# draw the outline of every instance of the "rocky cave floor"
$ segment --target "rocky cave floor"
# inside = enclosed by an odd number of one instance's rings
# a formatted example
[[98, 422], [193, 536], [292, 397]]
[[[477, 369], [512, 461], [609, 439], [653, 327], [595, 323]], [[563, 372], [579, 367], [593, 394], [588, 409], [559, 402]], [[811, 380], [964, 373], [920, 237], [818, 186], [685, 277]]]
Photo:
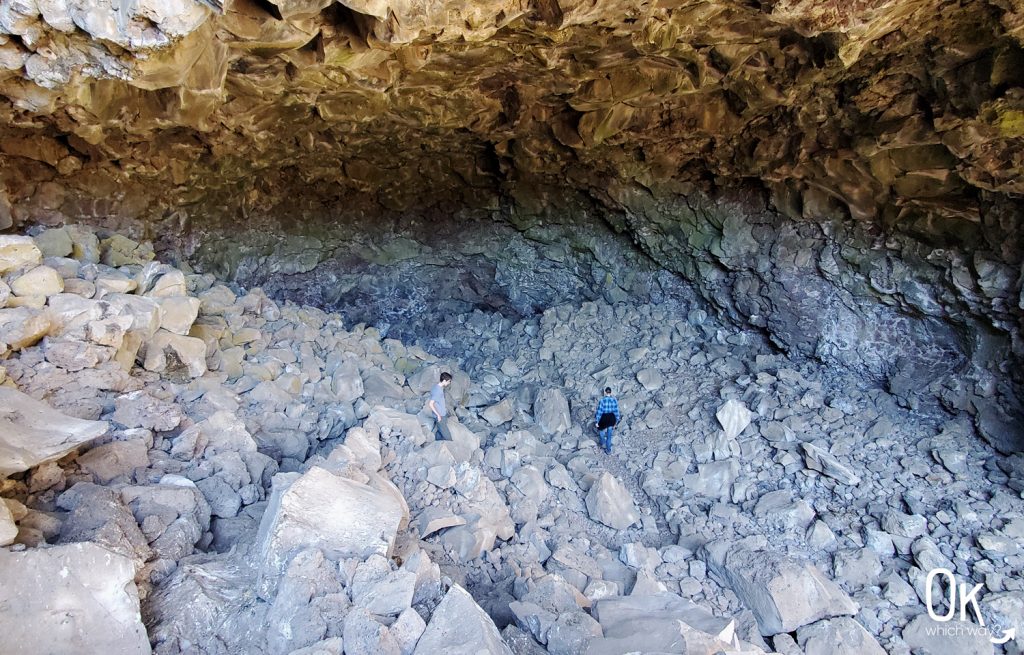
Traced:
[[[4, 445], [0, 530], [0, 596], [30, 647], [45, 640], [41, 605], [55, 583], [102, 605], [110, 599], [92, 590], [109, 577], [139, 596], [146, 632], [132, 623], [131, 604], [78, 619], [121, 652], [198, 653], [717, 653], [1020, 653], [1015, 641], [994, 647], [989, 638], [1023, 626], [1024, 456], [1002, 457], [975, 435], [969, 418], [891, 395], [875, 383], [778, 352], [758, 334], [719, 323], [694, 301], [563, 304], [521, 321], [479, 311], [450, 317], [413, 345], [311, 307], [275, 302], [257, 289], [231, 289], [212, 278], [152, 262], [152, 250], [118, 235], [101, 240], [84, 228], [61, 228], [26, 237], [0, 237], [0, 341], [8, 351], [2, 369], [7, 439], [24, 437], [33, 398], [51, 406], [45, 423], [64, 449], [38, 452], [19, 442]], [[952, 621], [942, 633], [926, 615], [926, 574], [939, 566], [982, 588], [977, 597], [988, 633]], [[442, 369], [456, 375], [448, 397], [458, 419], [452, 442], [432, 441], [424, 398]], [[603, 386], [614, 388], [625, 416], [611, 455], [600, 452], [592, 426], [593, 409]], [[127, 563], [116, 579], [90, 552], [59, 549], [90, 541]], [[37, 571], [35, 584], [17, 571]]]

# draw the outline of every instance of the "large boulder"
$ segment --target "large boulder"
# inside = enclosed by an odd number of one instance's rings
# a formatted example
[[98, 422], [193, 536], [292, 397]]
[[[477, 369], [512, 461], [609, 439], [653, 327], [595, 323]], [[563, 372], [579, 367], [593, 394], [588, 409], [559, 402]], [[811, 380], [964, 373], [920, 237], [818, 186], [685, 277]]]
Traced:
[[742, 543], [721, 540], [703, 546], [700, 553], [713, 577], [726, 587], [730, 588], [755, 616], [762, 635], [766, 636], [789, 632], [820, 619], [856, 614], [858, 607], [836, 584], [827, 578], [811, 563], [768, 551], [753, 549]]
[[534, 404], [534, 420], [546, 434], [557, 434], [565, 431], [571, 426], [571, 419], [568, 402], [562, 392], [557, 389], [550, 388], [540, 391]]
[[435, 610], [423, 634], [417, 644], [414, 655], [433, 655], [437, 653], [445, 653], [449, 655], [511, 655], [511, 651], [503, 641], [493, 621], [462, 587], [453, 585]]
[[609, 473], [605, 471], [591, 487], [586, 498], [586, 505], [591, 518], [617, 530], [625, 529], [636, 523], [640, 523], [640, 517], [630, 493], [620, 481]]
[[730, 399], [720, 407], [716, 414], [716, 418], [722, 426], [727, 439], [731, 439], [739, 436], [750, 423], [753, 413], [748, 409], [744, 403], [734, 399]]
[[320, 467], [312, 467], [305, 475], [283, 474], [275, 476], [271, 498], [260, 525], [256, 550], [261, 563], [260, 595], [265, 598], [272, 598], [279, 577], [294, 553], [307, 548], [319, 548], [334, 559], [357, 557], [363, 560], [374, 554], [388, 556], [394, 544], [397, 532], [405, 517], [406, 510], [393, 493], [337, 476]]
[[654, 595], [636, 595], [603, 599], [596, 602], [593, 613], [600, 623], [603, 635], [590, 640], [588, 653], [603, 654], [634, 652], [684, 653], [691, 655], [708, 655], [739, 652], [751, 654], [762, 651], [748, 644], [741, 648], [737, 645], [734, 620], [717, 617], [698, 605], [675, 594], [663, 593]]
[[135, 566], [132, 560], [93, 543], [78, 543], [16, 552], [0, 550], [0, 608], [0, 631], [4, 636], [3, 651], [12, 655], [48, 653], [116, 653], [120, 655], [149, 654], [151, 650], [145, 627], [141, 620], [138, 594], [134, 582]]
[[42, 463], [60, 458], [84, 444], [105, 434], [109, 428], [106, 422], [83, 420], [67, 416], [15, 389], [0, 386], [0, 476], [6, 476], [32, 468]]

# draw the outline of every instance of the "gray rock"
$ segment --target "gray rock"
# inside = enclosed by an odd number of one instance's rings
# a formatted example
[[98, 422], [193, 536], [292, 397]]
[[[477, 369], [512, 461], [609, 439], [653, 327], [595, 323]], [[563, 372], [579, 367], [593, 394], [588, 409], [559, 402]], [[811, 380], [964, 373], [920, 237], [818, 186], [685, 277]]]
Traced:
[[466, 520], [463, 518], [454, 514], [449, 510], [436, 506], [432, 506], [424, 509], [417, 517], [415, 522], [420, 538], [424, 538], [445, 528], [458, 526], [466, 524]]
[[744, 403], [734, 399], [730, 399], [720, 407], [716, 413], [716, 417], [725, 432], [726, 439], [733, 439], [740, 435], [746, 427], [750, 424], [753, 413], [748, 409]]
[[842, 615], [854, 615], [859, 607], [840, 589], [811, 563], [771, 552], [750, 549], [738, 542], [718, 541], [701, 548], [700, 553], [713, 577], [722, 584], [732, 590], [756, 618], [762, 635], [768, 636], [788, 632], [821, 619]]
[[0, 614], [0, 628], [5, 640], [4, 651], [13, 655], [45, 653], [90, 653], [149, 654], [151, 650], [146, 630], [141, 620], [139, 599], [134, 581], [136, 570], [132, 560], [93, 543], [77, 543], [66, 545], [15, 552], [0, 548], [0, 605], [5, 609]]
[[336, 476], [319, 467], [313, 467], [301, 477], [294, 474], [275, 475], [272, 495], [260, 526], [256, 547], [261, 568], [260, 593], [263, 598], [272, 597], [276, 581], [292, 553], [305, 548], [318, 547], [330, 556], [339, 559], [351, 557], [366, 558], [373, 554], [388, 556], [393, 546], [397, 531], [405, 518], [405, 509], [394, 495], [376, 488]]
[[399, 647], [402, 655], [411, 655], [414, 651], [416, 646], [427, 625], [417, 611], [409, 607], [401, 613], [395, 622], [390, 626], [389, 630]]
[[240, 495], [221, 475], [199, 480], [196, 484], [210, 506], [211, 513], [215, 516], [222, 518], [231, 518], [237, 515], [242, 503]]
[[801, 443], [807, 467], [834, 479], [843, 484], [854, 486], [860, 484], [861, 478], [854, 473], [847, 467], [839, 462], [835, 457], [823, 449], [809, 443]]
[[588, 614], [581, 611], [560, 614], [548, 631], [546, 644], [548, 652], [552, 655], [584, 655], [587, 651], [590, 641], [603, 636], [603, 632], [600, 624]]
[[661, 388], [664, 383], [664, 376], [659, 370], [651, 368], [645, 368], [638, 372], [636, 376], [637, 380], [648, 392], [652, 392]]
[[415, 655], [434, 655], [438, 653], [449, 655], [511, 655], [511, 651], [502, 640], [497, 628], [491, 619], [462, 587], [454, 584], [432, 614], [429, 622], [414, 651]]
[[661, 593], [656, 595], [632, 596], [621, 598], [612, 598], [596, 601], [594, 611], [603, 631], [603, 637], [591, 639], [588, 654], [607, 655], [635, 652], [654, 653], [682, 653], [708, 655], [720, 652], [734, 652], [735, 621], [717, 617], [703, 608], [674, 594]]
[[121, 476], [130, 476], [136, 469], [145, 467], [149, 465], [148, 449], [145, 442], [139, 438], [128, 441], [117, 441], [102, 445], [92, 449], [77, 458], [77, 463], [85, 470], [92, 474], [95, 481], [101, 484], [107, 484]]
[[724, 499], [729, 497], [730, 489], [739, 472], [739, 464], [735, 458], [702, 464], [698, 464], [698, 472], [694, 474], [687, 474], [683, 476], [683, 481], [686, 488], [694, 493], [714, 498]]
[[947, 622], [936, 622], [926, 614], [921, 614], [916, 617], [903, 629], [902, 636], [903, 640], [912, 651], [934, 655], [992, 655], [993, 648], [988, 631], [980, 630], [977, 624], [954, 619]]
[[351, 610], [344, 620], [343, 637], [346, 655], [401, 655], [401, 650], [397, 642], [385, 626], [375, 620], [367, 610], [358, 607]]
[[852, 618], [841, 617], [821, 621], [799, 628], [797, 632], [797, 641], [806, 655], [886, 655], [885, 651], [868, 631]]
[[534, 420], [546, 434], [558, 434], [568, 430], [571, 424], [568, 402], [561, 391], [557, 389], [548, 388], [540, 391], [534, 404]]
[[604, 472], [592, 485], [586, 497], [586, 504], [588, 512], [591, 518], [617, 530], [622, 530], [640, 522], [640, 516], [629, 492], [622, 483], [608, 472]]
[[513, 399], [509, 396], [500, 402], [485, 409], [481, 414], [482, 418], [492, 426], [497, 426], [506, 423], [512, 419], [513, 415]]

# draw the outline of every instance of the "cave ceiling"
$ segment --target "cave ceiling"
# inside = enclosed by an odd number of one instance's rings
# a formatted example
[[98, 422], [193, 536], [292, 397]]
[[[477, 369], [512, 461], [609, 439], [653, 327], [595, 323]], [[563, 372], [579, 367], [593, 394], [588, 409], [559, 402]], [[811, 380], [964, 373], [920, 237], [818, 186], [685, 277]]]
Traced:
[[486, 0], [472, 3], [429, 0], [226, 0], [223, 6], [183, 0], [3, 0], [0, 4], [0, 146], [6, 197], [0, 198], [0, 220], [45, 222], [107, 214], [165, 216], [179, 208], [231, 200], [265, 206], [292, 198], [340, 198], [352, 192], [369, 195], [385, 209], [405, 210], [443, 198], [486, 207], [500, 191], [523, 185], [566, 185], [610, 203], [616, 186], [629, 185], [659, 193], [760, 181], [781, 208], [796, 214], [839, 209], [856, 219], [891, 221], [923, 216], [945, 221], [978, 221], [988, 199], [1024, 194], [1024, 4], [1018, 0], [688, 1]]

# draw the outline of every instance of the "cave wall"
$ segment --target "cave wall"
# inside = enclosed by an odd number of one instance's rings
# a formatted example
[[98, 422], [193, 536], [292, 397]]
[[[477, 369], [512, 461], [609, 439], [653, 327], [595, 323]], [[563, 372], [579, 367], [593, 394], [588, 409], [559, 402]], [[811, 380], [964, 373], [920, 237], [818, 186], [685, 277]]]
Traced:
[[693, 1], [490, 0], [479, 2], [380, 0], [189, 0], [155, 1], [1, 0], [0, 5], [0, 229], [82, 222], [129, 233], [241, 282], [270, 285], [277, 294], [330, 305], [373, 303], [378, 280], [395, 277], [391, 306], [404, 321], [432, 288], [455, 299], [451, 312], [477, 306], [520, 316], [554, 301], [679, 292], [657, 275], [667, 269], [690, 281], [709, 305], [734, 320], [763, 329], [783, 350], [853, 369], [899, 392], [911, 406], [919, 389], [978, 415], [988, 435], [1011, 434], [1021, 351], [1021, 194], [1024, 190], [1024, 6], [1011, 0]]

